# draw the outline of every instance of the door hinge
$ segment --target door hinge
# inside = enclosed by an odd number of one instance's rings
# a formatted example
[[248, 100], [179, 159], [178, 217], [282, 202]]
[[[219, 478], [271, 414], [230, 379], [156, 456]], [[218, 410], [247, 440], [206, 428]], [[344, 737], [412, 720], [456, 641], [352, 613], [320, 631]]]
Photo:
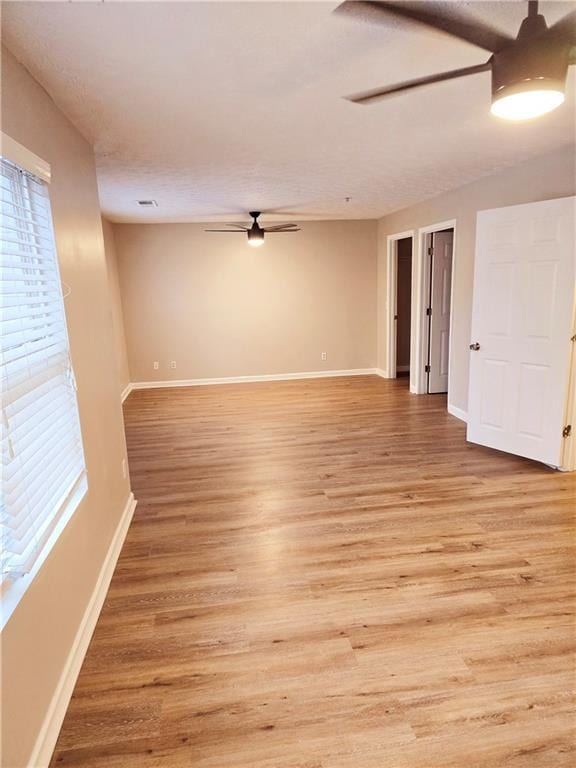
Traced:
[[576, 334], [572, 336], [570, 340], [573, 342], [576, 342]]
[[434, 253], [434, 249], [433, 247], [429, 247], [428, 250], [428, 255], [432, 256]]
[[431, 369], [431, 366], [429, 365], [425, 365], [425, 371], [426, 373], [430, 373]]
[[562, 437], [565, 438], [569, 437], [571, 434], [571, 429], [572, 429], [571, 425], [566, 425], [563, 429], [562, 433]]
[[432, 308], [430, 307], [429, 306], [426, 310], [426, 314], [427, 316], [431, 316], [432, 314]]

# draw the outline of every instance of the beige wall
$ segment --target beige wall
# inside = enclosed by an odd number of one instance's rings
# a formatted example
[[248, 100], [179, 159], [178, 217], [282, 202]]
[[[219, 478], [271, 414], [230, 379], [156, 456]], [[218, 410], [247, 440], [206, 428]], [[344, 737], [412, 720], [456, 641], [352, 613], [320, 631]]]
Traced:
[[476, 214], [480, 210], [568, 196], [576, 194], [576, 167], [574, 146], [568, 146], [550, 154], [478, 181], [385, 217], [379, 223], [378, 348], [379, 367], [383, 367], [386, 356], [386, 239], [388, 235], [407, 231], [453, 219], [457, 221], [454, 266], [454, 291], [452, 299], [453, 323], [451, 373], [449, 400], [451, 404], [466, 411], [468, 398], [468, 370], [473, 280]]
[[[335, 222], [306, 222], [299, 233], [268, 235], [263, 247], [251, 248], [242, 234], [207, 233], [201, 224], [115, 225], [114, 230], [119, 269], [131, 381], [205, 378], [375, 367], [376, 351], [377, 224], [373, 221], [339, 221]], [[153, 370], [153, 361], [160, 361], [159, 371]], [[169, 366], [171, 359], [178, 364], [174, 371]], [[327, 352], [327, 361], [321, 361], [321, 352]]]
[[15, 768], [26, 766], [84, 613], [129, 494], [128, 481], [123, 478], [121, 463], [126, 455], [123, 424], [114, 356], [111, 304], [93, 155], [92, 150], [40, 87], [9, 53], [3, 51], [2, 113], [3, 131], [51, 164], [53, 181], [50, 190], [62, 278], [72, 289], [66, 305], [72, 356], [78, 385], [78, 397], [90, 489], [7, 624], [2, 635], [3, 685], [3, 765]]
[[122, 305], [113, 226], [108, 220], [102, 218], [103, 233], [110, 294], [113, 326], [116, 373], [119, 394], [123, 393], [130, 383], [130, 376], [129, 372]]

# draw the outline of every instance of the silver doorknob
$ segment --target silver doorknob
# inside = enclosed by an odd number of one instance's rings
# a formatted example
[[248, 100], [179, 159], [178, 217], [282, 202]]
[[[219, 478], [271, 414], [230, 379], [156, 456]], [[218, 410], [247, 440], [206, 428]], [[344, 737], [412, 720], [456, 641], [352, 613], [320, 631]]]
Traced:
[[481, 350], [480, 349], [480, 345], [477, 341], [469, 346], [470, 350], [475, 351]]

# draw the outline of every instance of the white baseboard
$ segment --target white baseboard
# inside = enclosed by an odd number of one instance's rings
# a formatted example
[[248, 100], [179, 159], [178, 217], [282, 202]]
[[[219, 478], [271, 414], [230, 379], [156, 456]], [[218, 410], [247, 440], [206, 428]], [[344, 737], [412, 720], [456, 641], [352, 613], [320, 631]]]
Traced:
[[28, 763], [29, 768], [44, 768], [49, 765], [74, 687], [100, 613], [137, 502], [131, 492], [126, 504], [100, 572], [98, 579], [82, 620], [47, 712]]
[[124, 389], [121, 394], [121, 402], [124, 403], [124, 402], [132, 390], [133, 386], [130, 382]]
[[374, 372], [378, 376], [382, 378], [387, 379], [389, 378], [387, 371], [384, 370], [379, 368], [376, 368]]
[[468, 419], [468, 415], [466, 411], [448, 403], [447, 409], [450, 414], [463, 421], [467, 423]]
[[231, 377], [171, 380], [135, 382], [131, 384], [131, 390], [155, 388], [182, 387], [209, 385], [230, 384], [264, 382], [324, 378], [341, 377], [367, 375], [374, 375], [378, 372], [374, 367], [365, 369], [353, 369], [320, 371], [262, 375]]

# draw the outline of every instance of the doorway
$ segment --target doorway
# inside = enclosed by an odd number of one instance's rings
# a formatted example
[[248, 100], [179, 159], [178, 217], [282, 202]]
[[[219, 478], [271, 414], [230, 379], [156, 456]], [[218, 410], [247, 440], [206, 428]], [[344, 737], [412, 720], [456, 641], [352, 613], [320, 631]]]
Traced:
[[396, 311], [395, 315], [396, 325], [396, 377], [405, 377], [409, 382], [410, 368], [411, 334], [412, 258], [412, 237], [399, 239], [396, 244]]
[[450, 228], [428, 233], [426, 253], [427, 292], [428, 298], [426, 310], [427, 349], [425, 370], [426, 380], [426, 390], [428, 394], [448, 393], [450, 345], [452, 273], [454, 230]]
[[[456, 246], [456, 220], [449, 220], [428, 226], [387, 236], [387, 267], [386, 348], [384, 377], [397, 378], [398, 350], [397, 326], [398, 320], [398, 253], [409, 246], [411, 252], [409, 359], [409, 391], [414, 394], [424, 394], [440, 392], [448, 393], [448, 410], [456, 414], [454, 406], [450, 404], [450, 355], [453, 319], [452, 304]], [[435, 246], [439, 251], [435, 270], [432, 255]]]
[[414, 281], [413, 260], [414, 230], [389, 236], [387, 240], [387, 297], [386, 368], [384, 374], [386, 378], [405, 377], [408, 385], [410, 381], [413, 355], [413, 340], [412, 336], [414, 309], [413, 305]]
[[[421, 227], [414, 238], [412, 293], [412, 349], [410, 375], [410, 391], [414, 394], [428, 394], [444, 392], [448, 394], [448, 411], [457, 415], [450, 401], [450, 380], [452, 333], [454, 318], [452, 303], [454, 292], [454, 282], [457, 229], [455, 219]], [[439, 255], [435, 272], [433, 256], [435, 246]]]

